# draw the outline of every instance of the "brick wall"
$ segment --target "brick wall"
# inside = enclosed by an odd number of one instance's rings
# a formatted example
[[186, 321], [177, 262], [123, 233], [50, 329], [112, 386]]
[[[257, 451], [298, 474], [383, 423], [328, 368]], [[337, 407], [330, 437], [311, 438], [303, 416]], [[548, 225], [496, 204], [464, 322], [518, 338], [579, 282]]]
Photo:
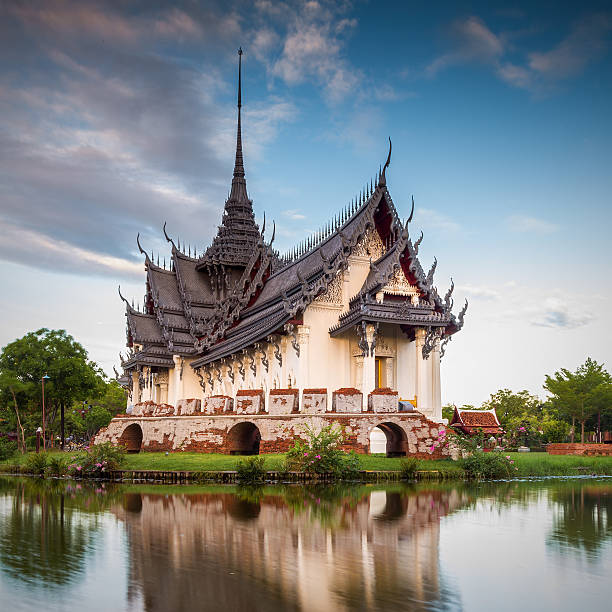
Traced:
[[[369, 449], [369, 436], [372, 429], [380, 424], [401, 437], [403, 446], [408, 455], [425, 458], [437, 458], [451, 454], [449, 449], [437, 449], [431, 454], [430, 449], [442, 426], [429, 420], [419, 412], [379, 415], [370, 413], [356, 414], [338, 413], [274, 415], [266, 414], [232, 414], [181, 416], [137, 417], [126, 415], [114, 418], [106, 429], [99, 432], [94, 443], [107, 441], [118, 443], [121, 436], [129, 425], [136, 424], [142, 429], [142, 449], [152, 451], [192, 451], [225, 453], [230, 451], [229, 437], [236, 438], [234, 427], [250, 423], [258, 429], [261, 437], [259, 449], [261, 453], [283, 452], [293, 445], [294, 438], [303, 437], [306, 424], [318, 429], [326, 425], [336, 423], [344, 427], [347, 438], [343, 448], [366, 454]], [[242, 395], [247, 398], [254, 396]]]
[[605, 455], [612, 456], [612, 444], [578, 443], [555, 443], [546, 445], [547, 453], [554, 455], [583, 455], [587, 456], [592, 455]]

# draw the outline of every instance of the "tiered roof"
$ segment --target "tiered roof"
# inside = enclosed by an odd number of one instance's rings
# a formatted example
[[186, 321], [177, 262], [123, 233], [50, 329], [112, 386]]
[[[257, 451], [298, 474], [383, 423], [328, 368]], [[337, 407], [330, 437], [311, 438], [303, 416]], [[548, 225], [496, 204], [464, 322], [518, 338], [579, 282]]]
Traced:
[[[327, 291], [330, 284], [348, 265], [348, 257], [357, 254], [367, 234], [374, 232], [380, 240], [383, 254], [370, 263], [370, 271], [360, 291], [350, 301], [349, 308], [329, 331], [334, 337], [359, 324], [388, 322], [402, 325], [408, 334], [413, 326], [428, 328], [427, 354], [436, 336], [445, 344], [462, 326], [467, 304], [457, 318], [452, 313], [452, 286], [442, 300], [433, 284], [435, 262], [428, 274], [424, 273], [417, 256], [422, 236], [413, 244], [408, 228], [413, 212], [405, 224], [401, 221], [386, 186], [386, 171], [390, 163], [391, 147], [384, 167], [357, 198], [320, 231], [282, 257], [272, 249], [273, 233], [270, 243], [264, 241], [265, 221], [261, 232], [255, 223], [251, 201], [247, 194], [241, 139], [241, 51], [239, 51], [238, 123], [235, 162], [231, 192], [226, 202], [222, 223], [211, 245], [200, 258], [184, 253], [164, 231], [167, 240], [173, 246], [170, 270], [155, 264], [137, 242], [146, 260], [147, 292], [142, 313], [127, 303], [128, 345], [139, 344], [142, 348], [123, 364], [126, 369], [143, 365], [173, 366], [172, 355], [196, 356], [191, 366], [197, 368], [240, 351], [273, 336], [289, 332], [299, 322], [306, 307]], [[376, 296], [399, 270], [419, 295], [417, 305], [399, 296], [377, 301]]]
[[502, 434], [503, 430], [497, 417], [495, 409], [485, 410], [465, 410], [456, 408], [449, 426], [462, 431], [467, 434], [473, 434], [479, 432], [487, 434]]

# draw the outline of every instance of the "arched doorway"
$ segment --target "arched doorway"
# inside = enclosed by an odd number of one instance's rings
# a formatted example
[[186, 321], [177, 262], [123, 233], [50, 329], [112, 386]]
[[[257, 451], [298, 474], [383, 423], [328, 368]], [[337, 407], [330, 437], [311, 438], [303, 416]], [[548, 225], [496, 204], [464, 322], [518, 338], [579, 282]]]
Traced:
[[143, 434], [141, 427], [137, 423], [133, 423], [126, 428], [119, 439], [119, 443], [125, 447], [128, 453], [138, 453], [141, 449]]
[[255, 455], [259, 454], [259, 450], [261, 438], [260, 432], [255, 424], [248, 422], [244, 422], [238, 424], [231, 428], [227, 435], [227, 439], [229, 454], [234, 455]]
[[370, 433], [370, 453], [383, 452], [382, 448], [380, 432], [384, 434], [385, 440], [384, 451], [387, 457], [398, 457], [407, 455], [408, 447], [406, 432], [398, 425], [394, 423], [387, 422], [377, 425]]

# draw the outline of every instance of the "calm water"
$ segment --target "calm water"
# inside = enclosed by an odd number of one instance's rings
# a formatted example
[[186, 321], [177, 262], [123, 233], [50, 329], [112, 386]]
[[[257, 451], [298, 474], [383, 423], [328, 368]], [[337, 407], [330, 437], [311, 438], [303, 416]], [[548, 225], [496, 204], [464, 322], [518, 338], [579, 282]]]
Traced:
[[612, 593], [612, 480], [594, 479], [555, 481], [379, 487], [272, 487], [245, 490], [219, 487], [91, 486], [63, 481], [0, 478], [0, 609], [5, 610], [147, 610], [156, 611], [191, 610], [248, 611], [303, 610], [323, 611], [363, 610], [609, 610]]

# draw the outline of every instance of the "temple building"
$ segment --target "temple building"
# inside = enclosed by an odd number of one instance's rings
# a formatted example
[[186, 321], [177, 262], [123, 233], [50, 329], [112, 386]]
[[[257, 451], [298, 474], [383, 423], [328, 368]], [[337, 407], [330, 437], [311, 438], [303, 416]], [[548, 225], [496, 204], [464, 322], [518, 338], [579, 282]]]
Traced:
[[267, 239], [265, 216], [261, 229], [256, 223], [245, 177], [241, 128], [241, 51], [239, 57], [237, 133], [234, 172], [220, 225], [211, 245], [200, 253], [188, 251], [163, 230], [172, 252], [170, 268], [156, 264], [137, 241], [145, 260], [146, 292], [143, 308], [137, 309], [126, 300], [128, 358], [122, 360], [122, 381], [128, 392], [127, 410], [98, 435], [97, 440], [121, 441], [131, 449], [204, 450], [238, 453], [283, 451], [307, 424], [318, 426], [337, 421], [347, 429], [347, 447], [368, 453], [371, 429], [378, 427], [386, 434], [388, 454], [425, 454], [442, 421], [440, 363], [448, 342], [463, 326], [467, 303], [456, 317], [452, 312], [453, 283], [442, 298], [434, 284], [435, 261], [427, 273], [417, 258], [423, 235], [413, 242], [409, 229], [415, 201], [406, 222], [402, 221], [388, 189], [386, 174], [391, 160], [391, 141], [387, 161], [358, 197], [299, 245], [282, 255], [273, 246], [274, 228]]

